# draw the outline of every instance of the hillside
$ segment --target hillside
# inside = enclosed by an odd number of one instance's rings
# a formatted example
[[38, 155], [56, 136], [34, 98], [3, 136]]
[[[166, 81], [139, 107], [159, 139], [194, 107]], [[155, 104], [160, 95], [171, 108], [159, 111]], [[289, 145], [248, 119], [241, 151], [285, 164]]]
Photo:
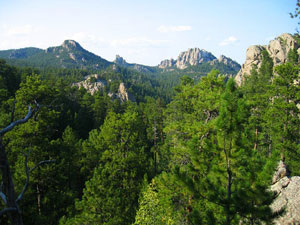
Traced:
[[89, 69], [102, 69], [108, 67], [111, 63], [104, 59], [82, 48], [80, 44], [75, 41], [71, 40], [65, 40], [62, 45], [54, 47], [50, 47], [45, 50], [40, 49], [36, 48], [27, 48], [11, 50], [0, 51], [0, 58], [7, 60], [9, 64], [20, 66], [31, 66], [39, 68], [45, 68], [49, 67], [60, 68], [66, 68]]
[[78, 43], [72, 40], [65, 40], [60, 46], [50, 47], [45, 50], [42, 49], [29, 47], [30, 48], [15, 49], [0, 51], [0, 58], [5, 59], [9, 64], [17, 66], [27, 66], [41, 68], [67, 68], [99, 70], [104, 69], [111, 65], [115, 65], [111, 68], [118, 72], [119, 68], [124, 68], [147, 74], [179, 74], [179, 76], [190, 75], [200, 77], [205, 75], [213, 69], [218, 69], [223, 74], [229, 74], [234, 75], [240, 70], [240, 65], [232, 59], [222, 55], [217, 59], [213, 54], [205, 50], [197, 48], [192, 48], [180, 53], [177, 60], [164, 60], [157, 66], [149, 66], [133, 63], [129, 63], [122, 57], [118, 55], [114, 61], [110, 62], [86, 50]]

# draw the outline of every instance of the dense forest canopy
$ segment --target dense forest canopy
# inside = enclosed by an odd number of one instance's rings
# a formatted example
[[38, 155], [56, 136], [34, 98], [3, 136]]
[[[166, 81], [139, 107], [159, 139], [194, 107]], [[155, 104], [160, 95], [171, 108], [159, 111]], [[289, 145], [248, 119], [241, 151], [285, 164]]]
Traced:
[[[192, 76], [179, 76], [175, 74], [151, 75], [120, 67], [117, 71], [109, 68], [100, 71], [73, 69], [16, 67], [8, 65], [4, 60], [0, 60], [0, 98], [1, 104], [0, 125], [2, 129], [26, 116], [29, 106], [37, 110], [31, 118], [1, 136], [1, 150], [6, 152], [16, 196], [27, 186], [22, 200], [17, 202], [20, 211], [1, 212], [0, 224], [21, 224], [11, 219], [19, 213], [24, 224], [239, 224], [252, 224], [269, 223], [282, 212], [275, 213], [269, 208], [275, 197], [269, 187], [275, 167], [280, 159], [285, 160], [294, 175], [300, 175], [299, 156], [299, 88], [295, 83], [299, 82], [298, 53], [291, 52], [287, 63], [274, 68], [272, 61], [265, 50], [261, 66], [254, 67], [241, 86], [236, 85], [235, 80], [214, 70], [196, 79]], [[92, 95], [83, 88], [75, 88], [72, 84], [93, 73], [98, 73], [108, 86]], [[109, 96], [109, 92], [116, 92], [121, 81], [125, 83], [129, 91], [134, 94], [136, 102], [122, 102]], [[1, 186], [1, 193], [5, 196], [7, 189], [3, 188], [4, 182]], [[1, 201], [1, 208], [5, 208], [5, 201]]]
[[[273, 205], [278, 195], [269, 187], [283, 177], [289, 175], [285, 188], [292, 182], [291, 176], [300, 176], [300, 108], [299, 51], [300, 41], [299, 34], [294, 34], [291, 44], [277, 37], [280, 47], [290, 45], [290, 49], [283, 47], [284, 59], [274, 58], [270, 49], [260, 46], [254, 49], [252, 53], [256, 61], [250, 65], [249, 73], [241, 74], [238, 83], [236, 77], [240, 64], [224, 56], [220, 60], [202, 61], [195, 66], [190, 61], [181, 68], [172, 60], [164, 60], [160, 66], [152, 67], [128, 63], [119, 56], [114, 62], [110, 62], [82, 48], [77, 42], [66, 40], [62, 45], [44, 50], [36, 48], [0, 51], [0, 75], [0, 166], [1, 172], [0, 195], [0, 224], [17, 225], [29, 224], [70, 225], [111, 224], [155, 225], [238, 224], [271, 224], [286, 213], [286, 207], [275, 211]], [[298, 17], [300, 4], [298, 0], [296, 11], [290, 16]], [[180, 54], [185, 55], [190, 51], [207, 52], [194, 48]]]

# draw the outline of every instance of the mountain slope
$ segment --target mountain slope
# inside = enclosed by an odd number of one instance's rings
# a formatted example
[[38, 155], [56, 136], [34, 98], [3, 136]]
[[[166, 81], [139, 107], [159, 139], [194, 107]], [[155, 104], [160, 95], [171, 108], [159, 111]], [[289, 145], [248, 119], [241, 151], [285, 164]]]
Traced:
[[162, 61], [158, 66], [148, 66], [132, 63], [127, 63], [123, 58], [118, 55], [114, 61], [110, 62], [86, 50], [78, 43], [72, 40], [65, 40], [60, 46], [50, 47], [45, 50], [36, 48], [28, 48], [0, 51], [0, 57], [6, 60], [10, 64], [17, 66], [28, 66], [40, 68], [67, 68], [101, 70], [113, 65], [113, 69], [117, 72], [122, 68], [130, 69], [142, 73], [150, 74], [173, 73], [173, 71], [177, 74], [194, 74], [197, 76], [201, 76], [205, 75], [213, 69], [218, 69], [223, 74], [235, 74], [240, 70], [240, 65], [231, 59], [222, 55], [218, 60], [212, 53], [205, 50], [197, 48], [192, 48], [180, 53], [176, 60], [171, 59]]
[[86, 50], [80, 46], [80, 44], [72, 40], [65, 40], [62, 45], [55, 47], [50, 47], [45, 50], [38, 49], [34, 48], [27, 48], [16, 50], [12, 50], [0, 51], [0, 58], [4, 58], [10, 63], [16, 65], [21, 65], [32, 66], [41, 68], [48, 67], [67, 68], [90, 69], [102, 69], [108, 67], [111, 63], [104, 59]]
[[0, 58], [11, 59], [25, 59], [30, 57], [36, 54], [43, 52], [43, 50], [38, 48], [30, 47], [27, 48], [15, 49], [0, 51]]

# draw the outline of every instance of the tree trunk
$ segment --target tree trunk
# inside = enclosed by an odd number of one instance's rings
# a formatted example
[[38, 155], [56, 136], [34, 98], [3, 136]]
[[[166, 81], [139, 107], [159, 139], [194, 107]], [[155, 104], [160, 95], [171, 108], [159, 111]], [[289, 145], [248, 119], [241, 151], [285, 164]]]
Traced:
[[6, 207], [8, 208], [12, 208], [17, 210], [15, 211], [8, 211], [7, 213], [12, 225], [23, 225], [22, 216], [17, 203], [16, 202], [16, 196], [12, 176], [9, 165], [7, 156], [5, 150], [5, 148], [2, 143], [2, 139], [0, 137], [0, 165], [2, 173], [2, 178], [4, 190], [3, 191], [6, 197], [6, 202], [7, 200]]

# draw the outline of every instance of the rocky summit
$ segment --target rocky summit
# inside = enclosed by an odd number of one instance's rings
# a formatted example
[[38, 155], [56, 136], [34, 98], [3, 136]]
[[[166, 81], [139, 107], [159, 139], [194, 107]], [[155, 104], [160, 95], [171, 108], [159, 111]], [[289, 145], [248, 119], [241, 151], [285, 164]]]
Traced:
[[177, 59], [176, 63], [176, 67], [180, 69], [184, 69], [188, 67], [188, 65], [194, 66], [204, 62], [212, 61], [213, 60], [217, 58], [211, 53], [205, 50], [201, 50], [198, 48], [191, 48], [186, 51], [181, 53], [180, 53]]
[[284, 33], [278, 37], [273, 40], [269, 42], [269, 44], [264, 46], [260, 45], [255, 45], [251, 46], [247, 49], [246, 56], [246, 60], [241, 69], [238, 73], [235, 78], [236, 82], [240, 85], [242, 82], [246, 73], [247, 74], [249, 75], [251, 70], [254, 65], [258, 67], [258, 69], [261, 65], [262, 61], [262, 51], [266, 50], [273, 61], [275, 67], [276, 66], [285, 63], [287, 60], [287, 56], [289, 51], [296, 48], [299, 54], [300, 50], [297, 41], [293, 35], [286, 33]]
[[195, 48], [191, 48], [186, 51], [180, 53], [176, 60], [172, 59], [163, 60], [158, 66], [159, 68], [164, 69], [176, 68], [181, 70], [185, 69], [190, 66], [196, 66], [204, 63], [208, 63], [211, 65], [215, 65], [218, 63], [231, 67], [231, 69], [235, 71], [239, 71], [240, 70], [240, 66], [238, 63], [231, 59], [223, 55], [221, 55], [218, 60], [212, 53], [211, 53], [203, 49]]

